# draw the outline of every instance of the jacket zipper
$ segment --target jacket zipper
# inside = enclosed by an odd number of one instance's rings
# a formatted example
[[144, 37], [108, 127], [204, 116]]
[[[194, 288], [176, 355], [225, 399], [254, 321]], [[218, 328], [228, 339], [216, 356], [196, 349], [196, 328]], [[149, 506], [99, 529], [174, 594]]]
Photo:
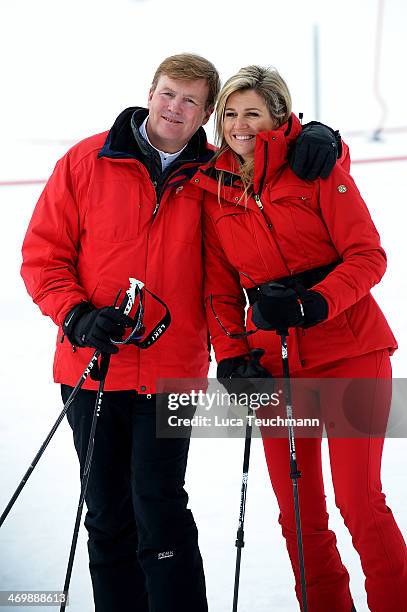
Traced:
[[256, 203], [268, 228], [270, 230], [272, 230], [273, 226], [271, 222], [269, 222], [265, 215], [264, 211], [264, 207], [258, 194], [254, 194], [253, 196]]
[[264, 209], [264, 207], [262, 203], [259, 195], [257, 194], [255, 194], [254, 197], [255, 200], [257, 205], [262, 212]]
[[262, 191], [266, 173], [268, 160], [268, 149], [266, 141], [264, 144], [264, 160], [263, 173], [260, 182], [258, 192], [260, 195]]
[[[179, 168], [174, 169], [170, 174], [166, 176], [162, 182], [159, 180], [153, 181], [153, 185], [155, 189], [156, 193], [156, 205], [153, 212], [153, 217], [157, 213], [161, 203], [164, 193], [168, 186], [169, 181], [181, 170], [184, 165], [186, 168], [191, 167], [187, 164], [196, 165], [189, 162], [184, 161]], [[184, 178], [171, 185], [171, 187], [175, 187], [188, 182], [188, 178]]]
[[269, 231], [270, 231], [274, 243], [283, 263], [287, 269], [288, 273], [289, 272], [288, 268], [282, 253], [279, 245], [272, 231], [273, 227], [272, 223], [268, 221], [264, 212], [264, 207], [261, 201], [259, 194], [254, 194], [253, 197], [260, 211]]
[[267, 226], [269, 230], [272, 230], [273, 226], [267, 219], [264, 212], [264, 207], [261, 201], [260, 195], [262, 191], [266, 173], [268, 158], [268, 149], [266, 141], [264, 144], [264, 162], [263, 173], [260, 182], [259, 186], [258, 193], [252, 195], [258, 207]]

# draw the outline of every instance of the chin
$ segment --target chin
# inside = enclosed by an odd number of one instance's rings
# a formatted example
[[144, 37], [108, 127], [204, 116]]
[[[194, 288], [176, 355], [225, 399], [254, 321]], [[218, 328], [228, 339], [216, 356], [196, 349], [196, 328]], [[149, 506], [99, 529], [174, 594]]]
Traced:
[[248, 150], [240, 151], [235, 150], [235, 154], [236, 153], [242, 157], [246, 161], [249, 159], [253, 158], [254, 154], [254, 151], [246, 151]]

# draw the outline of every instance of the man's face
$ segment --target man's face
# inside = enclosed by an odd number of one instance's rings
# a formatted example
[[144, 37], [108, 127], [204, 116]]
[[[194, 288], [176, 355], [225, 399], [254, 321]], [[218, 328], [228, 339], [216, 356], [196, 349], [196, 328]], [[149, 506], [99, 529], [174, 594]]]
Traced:
[[147, 132], [149, 139], [153, 146], [167, 153], [173, 153], [183, 148], [188, 142], [201, 125], [206, 124], [211, 114], [213, 109], [205, 109], [208, 93], [208, 86], [205, 79], [199, 79], [192, 81], [173, 79], [165, 75], [161, 75], [154, 90], [150, 90], [148, 99], [149, 117], [147, 125]]

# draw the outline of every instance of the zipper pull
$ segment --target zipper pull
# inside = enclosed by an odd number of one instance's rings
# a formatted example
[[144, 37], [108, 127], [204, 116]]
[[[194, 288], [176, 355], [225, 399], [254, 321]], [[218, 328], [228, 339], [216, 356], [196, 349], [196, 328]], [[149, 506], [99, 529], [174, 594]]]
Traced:
[[264, 210], [262, 209], [264, 208], [260, 199], [260, 196], [257, 194], [256, 194], [253, 196], [256, 203], [260, 210]]
[[264, 207], [258, 194], [254, 194], [256, 195], [253, 195], [255, 201], [259, 209], [260, 210], [265, 221], [269, 230], [272, 230], [273, 226], [272, 223], [269, 222], [264, 212]]

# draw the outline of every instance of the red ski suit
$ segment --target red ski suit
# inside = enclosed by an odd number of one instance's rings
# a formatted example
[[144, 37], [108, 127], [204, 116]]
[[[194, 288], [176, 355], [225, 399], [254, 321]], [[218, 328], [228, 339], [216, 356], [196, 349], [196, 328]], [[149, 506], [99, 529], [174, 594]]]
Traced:
[[[201, 168], [195, 179], [206, 190], [205, 203], [206, 295], [212, 294], [215, 311], [226, 328], [235, 333], [244, 329], [244, 312], [241, 305], [246, 302], [241, 289], [339, 261], [335, 270], [312, 288], [325, 296], [330, 312], [326, 322], [306, 330], [292, 330], [288, 340], [291, 372], [385, 348], [395, 351], [397, 344], [384, 316], [369, 291], [381, 278], [386, 268], [386, 256], [380, 244], [380, 238], [353, 180], [345, 170], [337, 165], [327, 180], [303, 181], [295, 175], [286, 162], [287, 148], [297, 137], [301, 129], [298, 121], [293, 115], [290, 133], [286, 135], [283, 127], [278, 130], [258, 134], [255, 151], [254, 193], [260, 196], [262, 211], [253, 197], [241, 200], [241, 186], [221, 188], [221, 204], [218, 200], [218, 184], [208, 168]], [[259, 330], [250, 340], [229, 340], [208, 309], [212, 342], [218, 360], [246, 353], [249, 346], [262, 346], [267, 352], [261, 362], [278, 376], [281, 350], [279, 340], [275, 334]], [[233, 175], [238, 169], [231, 153], [227, 152], [216, 161], [216, 168]], [[247, 329], [253, 329], [249, 312]], [[345, 169], [350, 168], [347, 156], [344, 161]]]
[[[123, 347], [111, 362], [105, 390], [137, 390], [142, 393], [154, 393], [157, 378], [181, 378], [206, 377], [209, 364], [208, 334], [203, 303], [203, 281], [201, 207], [203, 192], [189, 180], [198, 164], [209, 160], [213, 153], [208, 147], [204, 131], [201, 127], [191, 141], [200, 156], [190, 163], [186, 162], [167, 178], [163, 186], [158, 212], [154, 215], [157, 205], [157, 193], [145, 165], [136, 157], [115, 148], [113, 130], [90, 137], [76, 145], [59, 161], [36, 206], [23, 245], [23, 263], [21, 272], [29, 293], [42, 312], [60, 326], [69, 310], [82, 301], [90, 301], [97, 307], [112, 305], [119, 290], [129, 288], [129, 277], [134, 277], [144, 282], [147, 288], [165, 302], [171, 312], [171, 324], [161, 338], [146, 351], [132, 346]], [[59, 329], [54, 364], [54, 381], [74, 386], [93, 354], [93, 349], [83, 348], [75, 351]], [[164, 315], [164, 308], [146, 294], [144, 325], [149, 332]], [[126, 109], [118, 119], [114, 127], [119, 134], [135, 109]], [[98, 385], [88, 378], [83, 388], [96, 389]]]
[[[308, 329], [291, 329], [288, 340], [290, 370], [293, 377], [391, 377], [389, 356], [397, 347], [395, 338], [369, 290], [381, 279], [386, 267], [386, 257], [366, 206], [349, 174], [348, 150], [327, 180], [303, 181], [294, 174], [286, 162], [288, 148], [302, 128], [293, 115], [289, 122], [277, 130], [258, 134], [255, 148], [254, 197], [244, 198], [235, 158], [229, 149], [216, 160], [215, 168], [210, 164], [200, 169], [194, 180], [205, 190], [204, 208], [205, 290], [210, 331], [217, 361], [246, 353], [253, 347], [266, 349], [262, 364], [275, 376], [282, 376], [280, 338], [273, 332], [262, 331], [243, 339], [230, 339], [214, 317], [208, 300], [211, 294], [215, 312], [225, 328], [232, 333], [243, 332], [245, 299], [242, 289], [336, 262], [336, 268], [312, 288], [322, 294], [328, 303], [329, 313], [326, 321]], [[369, 604], [374, 612], [407, 611], [407, 556], [404, 542], [381, 491], [380, 472], [382, 440], [368, 438], [361, 440], [329, 439], [337, 504], [351, 533], [365, 572]], [[309, 608], [312, 612], [350, 612], [351, 604], [348, 575], [340, 560], [333, 533], [329, 530], [323, 489], [319, 439], [299, 439], [296, 444], [299, 467], [306, 476], [300, 480], [300, 497]], [[280, 520], [295, 573], [298, 599], [300, 592], [291, 481], [289, 475], [287, 440], [263, 439], [271, 479], [280, 507]], [[389, 398], [373, 397], [370, 409], [388, 413]], [[250, 309], [247, 316], [247, 330], [254, 329]], [[218, 190], [218, 176], [223, 178], [223, 186]]]

